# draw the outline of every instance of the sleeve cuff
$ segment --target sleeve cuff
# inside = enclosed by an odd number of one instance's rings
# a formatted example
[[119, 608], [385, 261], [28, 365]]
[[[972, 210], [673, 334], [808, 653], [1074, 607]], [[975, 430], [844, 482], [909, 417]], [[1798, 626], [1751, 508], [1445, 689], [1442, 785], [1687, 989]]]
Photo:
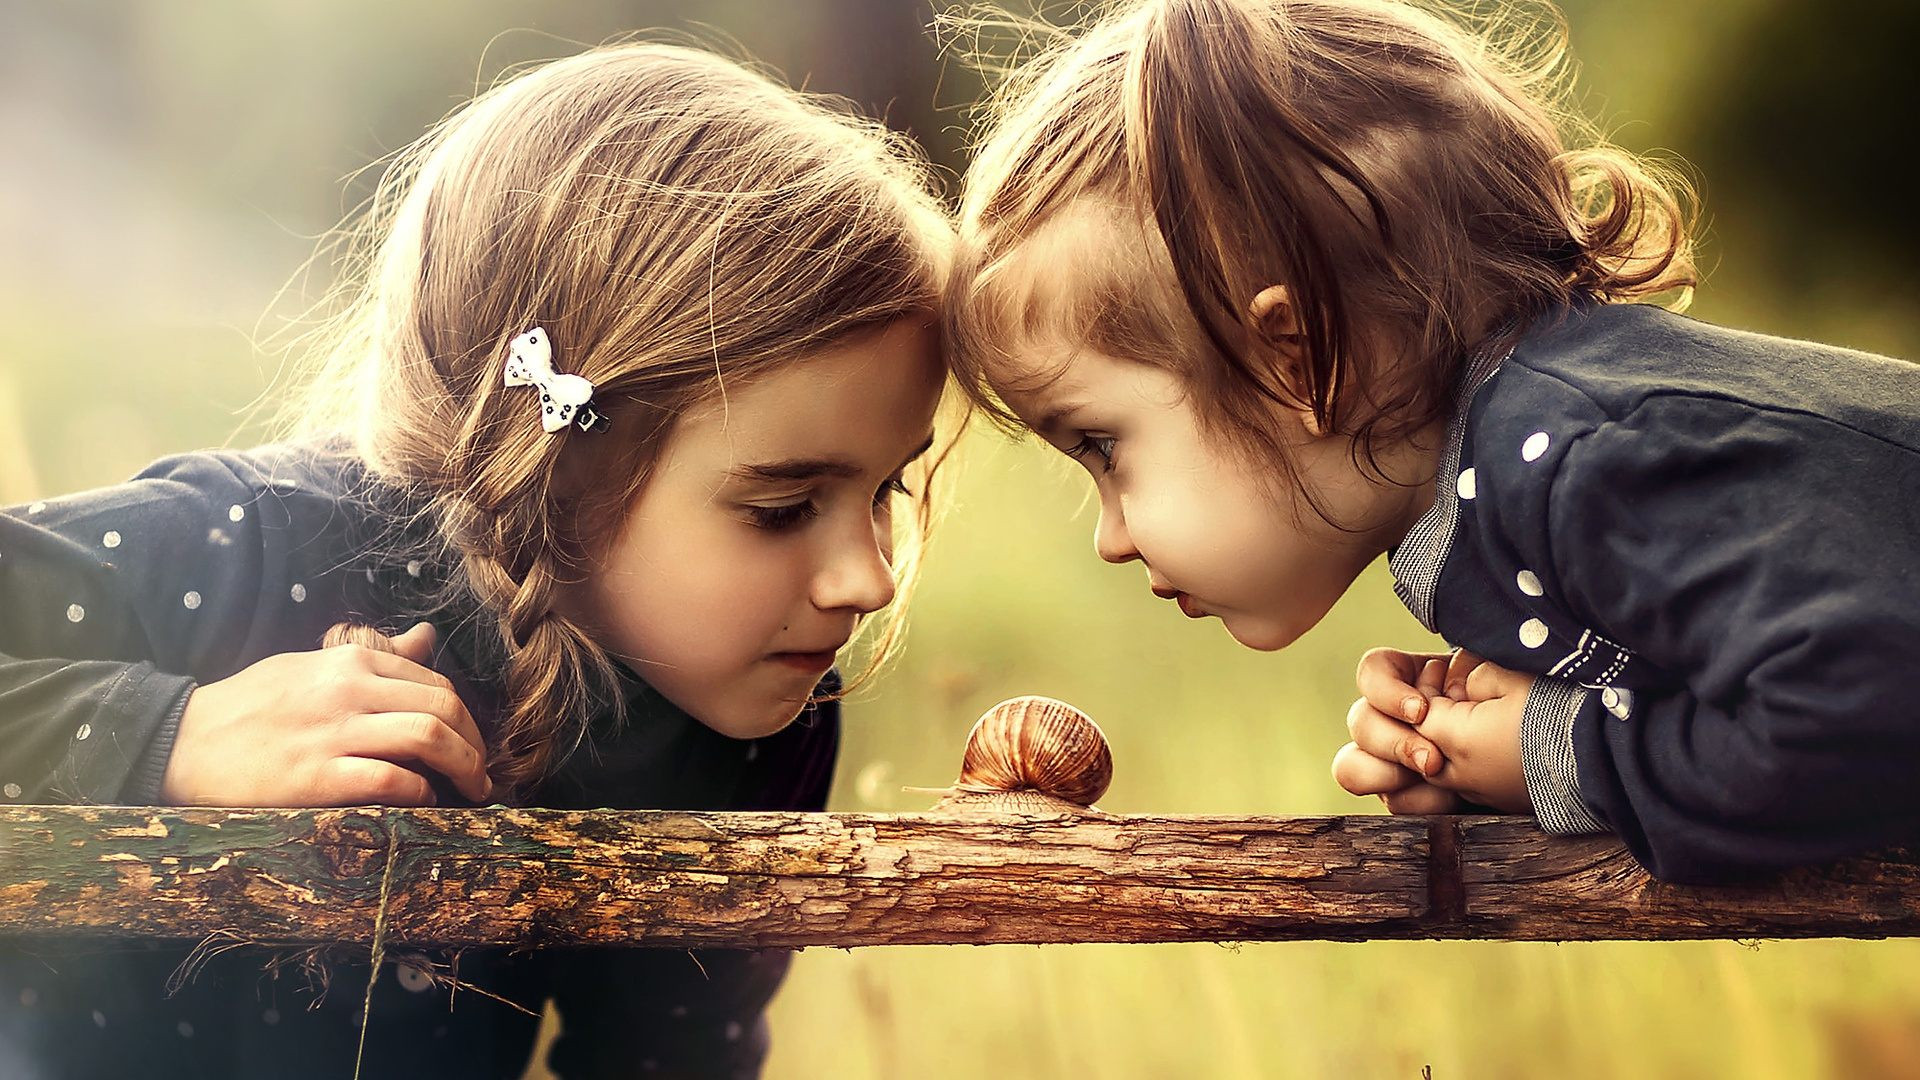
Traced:
[[197, 683], [188, 677], [160, 683], [158, 688], [163, 694], [171, 683], [176, 695], [143, 749], [135, 760], [119, 793], [118, 804], [133, 806], [159, 805], [161, 801], [161, 788], [187, 702]]
[[1576, 763], [1572, 738], [1575, 721], [1592, 692], [1579, 684], [1544, 675], [1536, 679], [1523, 712], [1520, 735], [1522, 763], [1526, 786], [1536, 819], [1546, 832], [1558, 834], [1605, 832], [1609, 828], [1588, 809], [1578, 792]]

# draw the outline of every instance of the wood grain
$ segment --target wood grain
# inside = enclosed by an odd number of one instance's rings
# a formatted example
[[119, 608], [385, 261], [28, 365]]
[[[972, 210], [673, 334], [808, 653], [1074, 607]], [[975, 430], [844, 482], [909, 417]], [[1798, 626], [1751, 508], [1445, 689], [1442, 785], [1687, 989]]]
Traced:
[[1549, 838], [1522, 818], [1206, 817], [944, 813], [898, 815], [361, 808], [310, 810], [18, 806], [0, 808], [0, 936], [198, 938], [217, 931], [273, 943], [371, 942], [389, 859], [393, 865], [386, 926], [389, 947], [491, 945], [765, 946], [1415, 938], [1553, 940], [1912, 935], [1920, 925], [1920, 866], [1899, 852], [1735, 887], [1687, 888], [1654, 882], [1609, 838]]

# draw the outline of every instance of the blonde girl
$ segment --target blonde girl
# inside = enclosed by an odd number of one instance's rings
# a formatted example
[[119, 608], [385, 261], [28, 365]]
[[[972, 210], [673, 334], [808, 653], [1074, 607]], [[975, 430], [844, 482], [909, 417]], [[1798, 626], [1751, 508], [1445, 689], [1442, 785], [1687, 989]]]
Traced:
[[[464, 107], [397, 160], [345, 266], [355, 283], [284, 442], [249, 451], [179, 454], [118, 486], [11, 508], [0, 516], [0, 776], [6, 801], [298, 806], [366, 803], [819, 810], [829, 787], [840, 730], [835, 654], [909, 582], [910, 550], [895, 561], [893, 527], [912, 463], [928, 450], [944, 376], [934, 321], [951, 235], [921, 163], [883, 130], [711, 55], [675, 46], [597, 48], [519, 75]], [[0, 1044], [8, 1076], [352, 1076], [363, 1028], [370, 1075], [519, 1077], [548, 1000], [561, 1017], [548, 1065], [559, 1077], [754, 1074], [768, 1047], [762, 1011], [787, 967], [784, 953], [579, 950], [408, 958], [376, 979], [367, 1017], [358, 990], [320, 996], [245, 951], [213, 959], [167, 996], [179, 949], [1, 956]]]

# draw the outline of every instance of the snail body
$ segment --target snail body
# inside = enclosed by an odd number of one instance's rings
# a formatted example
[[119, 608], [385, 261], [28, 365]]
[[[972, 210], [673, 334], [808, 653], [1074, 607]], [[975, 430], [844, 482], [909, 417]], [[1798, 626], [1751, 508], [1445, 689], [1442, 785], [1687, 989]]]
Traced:
[[1091, 718], [1072, 706], [1052, 698], [1026, 695], [1001, 702], [982, 715], [969, 734], [959, 778], [936, 809], [1032, 814], [1086, 813], [1098, 811], [1091, 804], [1107, 790], [1112, 778], [1112, 758], [1106, 738]]

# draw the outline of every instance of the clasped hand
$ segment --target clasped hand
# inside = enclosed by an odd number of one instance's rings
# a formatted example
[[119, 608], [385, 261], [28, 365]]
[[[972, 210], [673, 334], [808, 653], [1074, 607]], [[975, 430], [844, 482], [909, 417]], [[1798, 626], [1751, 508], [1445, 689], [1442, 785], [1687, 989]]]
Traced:
[[1392, 814], [1460, 813], [1468, 802], [1506, 812], [1531, 812], [1519, 749], [1521, 720], [1535, 677], [1506, 669], [1460, 649], [1448, 654], [1418, 654], [1378, 647], [1363, 655], [1355, 679], [1362, 695], [1349, 710], [1347, 721], [1352, 740], [1335, 754], [1333, 776], [1350, 794], [1379, 796]]

